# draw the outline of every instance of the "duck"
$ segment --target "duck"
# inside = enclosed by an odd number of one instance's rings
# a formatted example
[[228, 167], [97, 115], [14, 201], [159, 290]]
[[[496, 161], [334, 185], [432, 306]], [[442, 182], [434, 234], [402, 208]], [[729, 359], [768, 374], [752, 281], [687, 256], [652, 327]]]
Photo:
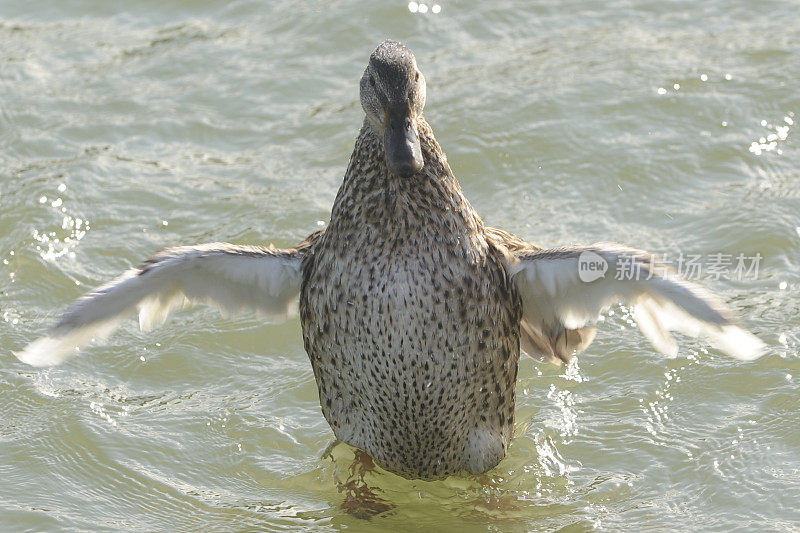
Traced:
[[61, 364], [89, 343], [107, 338], [123, 319], [136, 312], [143, 332], [164, 322], [171, 313], [192, 304], [209, 303], [226, 312], [255, 311], [274, 323], [299, 311], [303, 340], [317, 385], [321, 410], [336, 438], [369, 455], [380, 467], [407, 478], [428, 480], [487, 472], [505, 457], [513, 434], [517, 375], [521, 352], [541, 361], [565, 364], [593, 343], [599, 317], [618, 301], [631, 305], [642, 333], [664, 356], [676, 357], [679, 349], [671, 331], [701, 338], [720, 351], [746, 362], [762, 356], [766, 347], [760, 339], [739, 325], [728, 306], [704, 288], [683, 278], [648, 252], [612, 242], [544, 249], [503, 230], [486, 226], [465, 196], [425, 116], [426, 81], [410, 48], [390, 39], [374, 48], [359, 83], [364, 119], [326, 227], [290, 249], [217, 243], [167, 248], [77, 300], [47, 333], [14, 355], [34, 367]]

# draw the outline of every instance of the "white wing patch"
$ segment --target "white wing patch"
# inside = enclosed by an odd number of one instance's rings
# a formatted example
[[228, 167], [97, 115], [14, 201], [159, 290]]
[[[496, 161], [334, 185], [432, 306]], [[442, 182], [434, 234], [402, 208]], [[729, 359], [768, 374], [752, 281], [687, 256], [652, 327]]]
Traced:
[[163, 323], [172, 311], [197, 303], [211, 303], [227, 315], [247, 310], [254, 311], [272, 321], [284, 319], [295, 310], [295, 298], [299, 292], [302, 278], [301, 266], [303, 254], [297, 251], [214, 243], [204, 245], [170, 248], [158, 253], [139, 269], [132, 269], [76, 301], [44, 338], [34, 341], [22, 351], [15, 354], [20, 360], [35, 366], [46, 366], [58, 364], [76, 354], [79, 348], [94, 340], [101, 341], [109, 335], [123, 318], [138, 310], [140, 328], [145, 331]]
[[[734, 323], [728, 310], [720, 301], [703, 288], [680, 278], [676, 272], [656, 262], [652, 256], [642, 251], [615, 244], [597, 244], [593, 246], [518, 252], [509, 262], [508, 269], [523, 298], [523, 331], [528, 330], [539, 352], [543, 343], [553, 345], [553, 353], [542, 354], [552, 361], [556, 356], [568, 360], [572, 353], [559, 355], [556, 341], [566, 339], [571, 331], [579, 330], [597, 319], [602, 312], [620, 300], [634, 305], [634, 316], [640, 328], [656, 349], [668, 357], [676, 357], [679, 347], [670, 332], [674, 330], [693, 337], [704, 337], [715, 347], [738, 359], [751, 360], [762, 356], [766, 347], [762, 341]], [[589, 281], [581, 281], [579, 259], [583, 252], [594, 253], [609, 265], [605, 275]], [[633, 266], [631, 279], [617, 279], [616, 272]], [[576, 342], [571, 345], [583, 349], [589, 344]]]

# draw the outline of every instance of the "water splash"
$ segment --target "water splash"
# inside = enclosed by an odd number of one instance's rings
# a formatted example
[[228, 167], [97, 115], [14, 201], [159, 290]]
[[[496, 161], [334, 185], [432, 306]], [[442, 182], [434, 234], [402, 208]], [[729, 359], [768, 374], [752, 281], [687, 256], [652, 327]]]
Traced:
[[[89, 221], [70, 215], [62, 197], [57, 197], [52, 200], [43, 195], [39, 199], [39, 204], [47, 204], [62, 215], [60, 228], [55, 230], [32, 229], [32, 238], [37, 242], [36, 249], [39, 254], [45, 261], [52, 262], [64, 256], [75, 258], [74, 250], [80, 240], [84, 238], [86, 234], [90, 229]], [[67, 189], [66, 184], [62, 183], [57, 188], [58, 193], [64, 193]]]
[[780, 155], [784, 152], [779, 147], [789, 136], [790, 129], [794, 124], [794, 112], [789, 112], [783, 119], [783, 123], [773, 124], [764, 119], [760, 123], [761, 126], [766, 128], [770, 132], [756, 140], [752, 141], [748, 150], [756, 156], [762, 155], [762, 153], [774, 151]]
[[435, 4], [429, 7], [428, 4], [412, 1], [408, 3], [408, 9], [411, 13], [418, 14], [426, 14], [429, 12], [433, 14], [437, 14], [441, 12], [441, 5]]

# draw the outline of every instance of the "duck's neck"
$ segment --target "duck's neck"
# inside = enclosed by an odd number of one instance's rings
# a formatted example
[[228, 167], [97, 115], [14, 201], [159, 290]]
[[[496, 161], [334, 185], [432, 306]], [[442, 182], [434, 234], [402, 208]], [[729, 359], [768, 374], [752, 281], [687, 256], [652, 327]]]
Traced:
[[483, 232], [483, 223], [464, 196], [434, 135], [432, 130], [423, 117], [418, 117], [417, 122], [419, 139], [424, 162], [423, 168], [411, 177], [403, 178], [390, 173], [388, 169], [382, 140], [365, 120], [357, 140], [342, 184], [332, 210], [329, 232], [339, 229], [352, 231], [356, 226], [367, 226], [378, 232], [397, 232], [401, 224], [406, 229], [424, 227], [434, 231], [444, 230], [460, 234], [468, 233], [475, 234]]

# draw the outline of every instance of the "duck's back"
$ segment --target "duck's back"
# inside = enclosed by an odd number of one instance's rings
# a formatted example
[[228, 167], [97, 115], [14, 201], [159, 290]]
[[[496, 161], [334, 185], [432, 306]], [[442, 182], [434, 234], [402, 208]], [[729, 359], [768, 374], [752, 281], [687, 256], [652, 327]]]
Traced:
[[464, 470], [483, 472], [503, 458], [513, 427], [516, 373], [519, 355], [519, 299], [504, 270], [499, 253], [483, 238], [483, 225], [456, 186], [436, 177], [437, 170], [453, 179], [445, 163], [426, 153], [426, 175], [416, 176], [379, 188], [368, 182], [376, 164], [358, 157], [358, 143], [347, 175], [360, 177], [345, 182], [334, 206], [331, 222], [304, 266], [304, 282], [300, 297], [304, 340], [317, 380], [323, 413], [339, 439], [367, 451], [385, 467], [408, 477], [438, 478]]

